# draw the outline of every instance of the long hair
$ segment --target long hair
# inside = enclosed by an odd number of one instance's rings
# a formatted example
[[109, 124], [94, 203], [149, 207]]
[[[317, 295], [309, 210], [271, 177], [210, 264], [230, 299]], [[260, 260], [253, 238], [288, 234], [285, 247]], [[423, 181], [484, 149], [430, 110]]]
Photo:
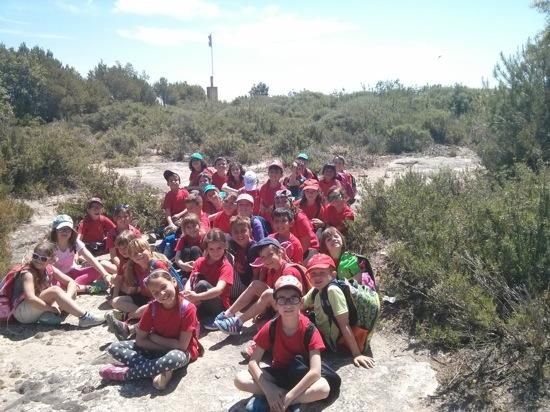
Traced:
[[[233, 186], [231, 185], [235, 185], [238, 183], [243, 183], [245, 171], [241, 163], [234, 161], [229, 163], [228, 167], [227, 176], [227, 184], [231, 187]], [[236, 181], [232, 173], [231, 174], [231, 169], [235, 168], [238, 167], [240, 171], [240, 172], [239, 176], [240, 180], [239, 182]]]
[[[54, 258], [57, 247], [53, 242], [47, 240], [43, 240], [36, 245], [33, 251], [33, 253], [50, 258]], [[23, 270], [27, 270], [32, 275], [35, 293], [37, 296], [40, 292], [40, 285], [45, 279], [45, 273], [40, 273], [33, 264], [33, 260], [32, 259], [24, 266]]]
[[206, 234], [204, 238], [203, 243], [204, 256], [208, 258], [208, 253], [207, 249], [210, 242], [219, 242], [223, 243], [227, 253], [228, 245], [227, 238], [224, 232], [217, 228], [214, 228], [209, 230]]
[[[72, 228], [71, 236], [70, 237], [68, 243], [69, 243], [69, 247], [71, 251], [76, 252], [76, 244], [78, 235], [76, 231]], [[57, 245], [57, 233], [56, 229], [52, 229], [50, 233], [49, 240], [52, 242]]]
[[321, 234], [320, 241], [320, 245], [319, 252], [325, 254], [330, 255], [326, 246], [326, 242], [329, 236], [338, 235], [342, 238], [342, 251], [343, 253], [346, 249], [346, 243], [345, 238], [339, 230], [338, 230], [334, 227], [327, 227]]

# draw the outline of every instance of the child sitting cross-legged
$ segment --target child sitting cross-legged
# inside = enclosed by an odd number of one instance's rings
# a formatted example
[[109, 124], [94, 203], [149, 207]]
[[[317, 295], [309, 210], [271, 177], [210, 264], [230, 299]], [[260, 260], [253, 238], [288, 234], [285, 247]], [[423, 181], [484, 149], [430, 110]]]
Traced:
[[145, 278], [144, 283], [150, 293], [154, 297], [154, 301], [148, 304], [136, 329], [136, 340], [132, 340], [112, 343], [107, 350], [117, 361], [122, 362], [125, 366], [110, 365], [104, 366], [99, 373], [102, 378], [108, 380], [125, 381], [143, 378], [153, 377], [153, 386], [159, 390], [165, 389], [172, 377], [173, 371], [187, 366], [189, 362], [196, 360], [203, 353], [198, 339], [199, 325], [196, 312], [196, 307], [181, 295], [176, 281], [168, 272], [162, 269], [156, 269]]
[[199, 217], [193, 213], [187, 213], [181, 223], [182, 234], [176, 243], [175, 250], [176, 254], [174, 260], [177, 266], [185, 273], [190, 273], [194, 263], [202, 254], [202, 242], [204, 237], [204, 233], [201, 233], [201, 229]]
[[[267, 410], [282, 412], [300, 410], [300, 404], [309, 403], [332, 397], [338, 392], [341, 382], [340, 378], [327, 364], [322, 364], [320, 352], [326, 348], [319, 332], [307, 317], [299, 312], [302, 301], [302, 284], [294, 276], [282, 276], [276, 282], [273, 296], [278, 317], [263, 326], [254, 338], [256, 345], [248, 366], [248, 371], [239, 372], [235, 378], [235, 386], [240, 390], [254, 394], [246, 406], [246, 410], [252, 411]], [[259, 362], [267, 350], [272, 350], [272, 364], [267, 367], [260, 367]]]
[[[303, 309], [313, 309], [315, 316], [315, 323], [328, 347], [333, 351], [346, 350], [351, 353], [354, 365], [358, 367], [370, 368], [374, 367], [374, 359], [366, 354], [370, 338], [378, 317], [380, 306], [377, 293], [366, 286], [355, 286], [343, 281], [335, 281], [336, 273], [336, 266], [333, 259], [328, 255], [321, 253], [313, 256], [308, 262], [307, 271], [313, 287], [304, 297]], [[351, 290], [352, 286], [356, 290], [355, 300], [351, 298]], [[350, 299], [347, 298], [343, 288], [347, 288]], [[359, 317], [358, 310], [362, 311]], [[360, 292], [358, 288], [364, 288]], [[361, 298], [357, 297], [362, 293]], [[361, 302], [360, 306], [356, 302]]]

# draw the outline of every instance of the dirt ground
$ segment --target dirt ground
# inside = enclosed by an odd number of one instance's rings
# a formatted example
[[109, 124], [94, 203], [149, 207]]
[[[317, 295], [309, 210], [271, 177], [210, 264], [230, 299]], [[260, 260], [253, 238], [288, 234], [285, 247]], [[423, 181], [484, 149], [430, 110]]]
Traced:
[[[54, 329], [44, 326], [0, 325], [0, 395], [0, 410], [29, 411], [65, 410], [70, 411], [105, 411], [123, 407], [135, 411], [167, 410], [236, 411], [242, 410], [248, 395], [233, 388], [233, 378], [236, 372], [246, 368], [238, 349], [255, 333], [252, 326], [240, 337], [228, 337], [220, 332], [211, 332], [200, 339], [206, 349], [205, 356], [177, 375], [165, 392], [159, 393], [152, 387], [150, 381], [139, 381], [122, 385], [103, 383], [98, 374], [99, 367], [111, 360], [104, 350], [114, 338], [103, 325], [85, 331], [76, 328], [77, 320], [70, 315], [60, 327]], [[355, 368], [347, 358], [330, 356], [329, 360], [343, 379], [340, 395], [332, 405], [315, 404], [306, 411], [361, 411], [372, 409], [383, 411], [419, 411], [435, 409], [426, 401], [437, 389], [436, 372], [431, 368], [429, 355], [410, 349], [406, 338], [384, 329], [383, 324], [372, 339], [372, 348], [377, 366], [369, 370]], [[431, 173], [444, 167], [464, 171], [479, 167], [479, 161], [473, 153], [465, 149], [459, 149], [455, 156], [434, 155], [418, 156], [387, 156], [377, 158], [373, 168], [351, 170], [356, 176], [370, 180], [383, 179], [388, 182], [409, 169]], [[11, 246], [14, 253], [14, 262], [18, 262], [47, 231], [61, 197], [51, 197], [29, 203], [35, 211], [30, 223], [22, 226], [11, 235]], [[135, 168], [117, 169], [120, 174], [149, 183], [163, 191], [167, 188], [161, 172], [167, 168], [178, 172], [186, 183], [188, 176], [187, 164], [167, 162], [159, 158], [151, 158]], [[110, 307], [104, 296], [80, 296], [79, 300], [85, 308], [107, 311]], [[255, 166], [262, 180], [265, 175], [265, 163]]]

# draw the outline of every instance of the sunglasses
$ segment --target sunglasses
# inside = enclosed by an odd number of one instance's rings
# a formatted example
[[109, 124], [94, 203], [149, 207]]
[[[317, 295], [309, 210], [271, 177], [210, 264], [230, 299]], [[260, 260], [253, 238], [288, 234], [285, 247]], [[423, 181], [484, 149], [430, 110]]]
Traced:
[[280, 297], [275, 299], [276, 303], [280, 306], [289, 305], [296, 305], [300, 303], [301, 299], [299, 296], [292, 296], [288, 298], [282, 297]]
[[33, 253], [32, 255], [32, 259], [38, 261], [43, 262], [47, 262], [49, 258], [50, 257], [40, 255], [36, 253]]

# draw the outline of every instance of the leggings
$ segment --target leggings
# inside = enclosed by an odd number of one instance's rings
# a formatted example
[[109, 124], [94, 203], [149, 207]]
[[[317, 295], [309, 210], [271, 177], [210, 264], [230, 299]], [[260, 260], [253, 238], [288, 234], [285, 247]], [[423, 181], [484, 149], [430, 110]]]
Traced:
[[73, 278], [78, 285], [89, 285], [94, 281], [101, 278], [101, 274], [96, 268], [92, 267], [77, 267], [70, 270], [67, 274], [69, 277]]
[[190, 356], [188, 352], [175, 349], [168, 351], [162, 355], [162, 352], [153, 352], [141, 349], [136, 345], [135, 340], [113, 342], [109, 347], [108, 351], [114, 359], [125, 364], [129, 369], [126, 375], [126, 380], [132, 380], [151, 377], [155, 376], [163, 372], [174, 370], [187, 366], [190, 361]]
[[[203, 301], [198, 305], [197, 310], [198, 315], [200, 319], [204, 319], [215, 316], [226, 309], [223, 304], [221, 299], [218, 295], [218, 297]], [[214, 287], [207, 281], [203, 279], [197, 282], [194, 288], [194, 292], [201, 293], [206, 291]], [[201, 277], [199, 274], [199, 280]]]

